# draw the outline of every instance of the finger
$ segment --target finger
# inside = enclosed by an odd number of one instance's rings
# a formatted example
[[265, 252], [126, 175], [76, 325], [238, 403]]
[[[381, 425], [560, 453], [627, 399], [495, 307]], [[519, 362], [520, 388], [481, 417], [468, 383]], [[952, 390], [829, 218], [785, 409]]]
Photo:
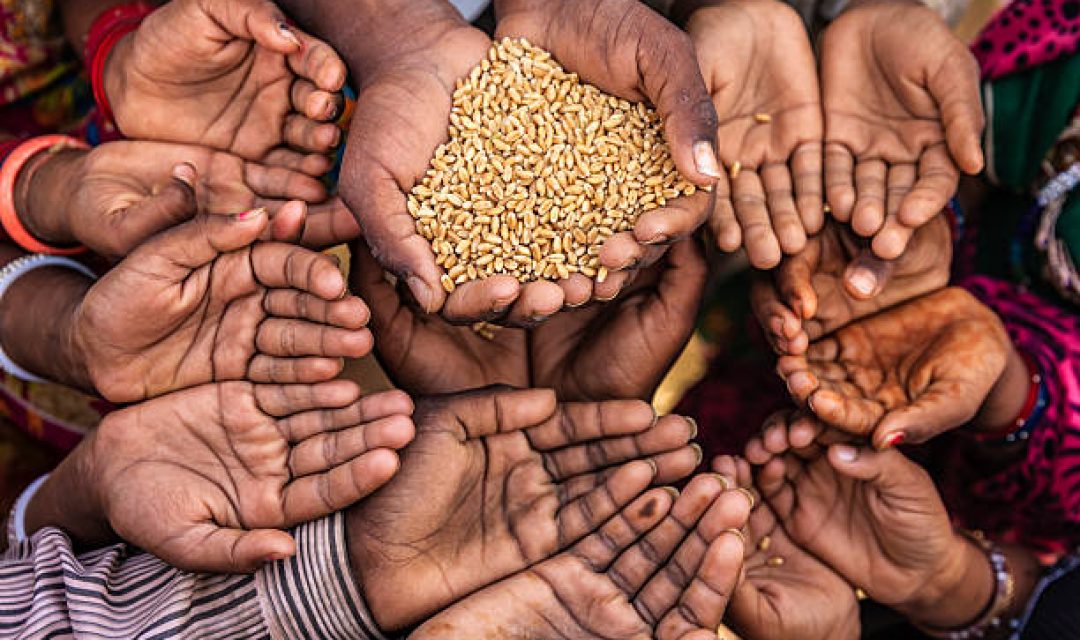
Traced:
[[820, 231], [824, 223], [823, 194], [822, 188], [823, 182], [822, 168], [823, 164], [823, 148], [821, 142], [807, 142], [798, 146], [791, 157], [791, 172], [793, 176], [797, 209], [804, 229], [807, 234], [814, 234]]
[[314, 356], [337, 358], [358, 358], [368, 354], [373, 346], [373, 339], [370, 331], [365, 328], [356, 330], [333, 327], [322, 324], [293, 319], [269, 318], [260, 324], [256, 334], [256, 348], [263, 354], [279, 357], [291, 357]]
[[301, 49], [301, 41], [296, 31], [287, 25], [284, 15], [273, 2], [266, 0], [211, 0], [200, 5], [215, 22], [228, 33], [236, 37], [252, 40], [276, 53], [288, 55]]
[[181, 281], [193, 270], [211, 263], [221, 255], [251, 245], [269, 224], [266, 210], [256, 209], [231, 216], [202, 214], [187, 222], [163, 231], [141, 245], [132, 252], [133, 259], [146, 271], [169, 281]]
[[285, 526], [290, 526], [324, 517], [349, 506], [372, 493], [392, 478], [400, 466], [398, 455], [389, 449], [376, 449], [365, 453], [325, 472], [301, 477], [293, 480], [284, 488], [282, 498]]
[[603, 302], [611, 301], [617, 297], [624, 287], [629, 286], [635, 277], [636, 271], [619, 271], [607, 274], [603, 282], [597, 280], [595, 285], [593, 294], [595, 300]]
[[601, 522], [598, 518], [592, 523], [594, 532], [578, 542], [568, 552], [585, 560], [589, 566], [597, 570], [605, 570], [618, 555], [641, 539], [644, 534], [649, 531], [668, 514], [677, 494], [674, 489], [665, 488], [648, 491], [634, 500], [606, 522]]
[[251, 261], [257, 280], [263, 285], [270, 288], [290, 288], [310, 293], [327, 301], [340, 299], [347, 291], [345, 280], [336, 262], [328, 256], [298, 246], [279, 243], [266, 242], [257, 244], [251, 251]]
[[[300, 49], [291, 53], [287, 59], [290, 68], [300, 80], [312, 83], [316, 89], [334, 94], [337, 100], [341, 99], [340, 93], [347, 78], [347, 69], [344, 62], [334, 49], [326, 43], [299, 30], [292, 30], [302, 45]], [[340, 107], [334, 115], [325, 115], [321, 118], [311, 117], [324, 120], [331, 120], [341, 113]], [[293, 101], [294, 110], [300, 111], [299, 102]]]
[[596, 523], [608, 520], [639, 495], [652, 483], [655, 476], [655, 467], [646, 460], [635, 460], [621, 466], [612, 473], [606, 482], [585, 494], [560, 507], [556, 516], [559, 539], [568, 543], [581, 539], [596, 529]]
[[338, 244], [351, 242], [360, 237], [361, 232], [360, 227], [355, 217], [339, 197], [333, 197], [327, 201], [316, 205], [309, 206], [308, 213], [302, 236], [299, 241], [301, 245], [311, 248], [321, 249], [333, 246]]
[[297, 443], [315, 435], [371, 422], [396, 415], [410, 416], [413, 412], [414, 407], [410, 397], [402, 391], [394, 390], [362, 396], [356, 401], [344, 407], [309, 411], [292, 415], [278, 421], [278, 427], [290, 443]]
[[557, 409], [555, 393], [548, 389], [517, 390], [500, 388], [459, 394], [442, 398], [439, 403], [438, 410], [456, 418], [465, 430], [468, 438], [473, 439], [497, 433], [516, 431], [539, 425], [552, 417]]
[[532, 447], [536, 450], [547, 452], [571, 445], [618, 436], [643, 433], [657, 426], [657, 415], [648, 403], [640, 400], [615, 400], [602, 402], [573, 402], [560, 404], [550, 418], [530, 429], [526, 434]]
[[813, 278], [815, 266], [809, 251], [805, 251], [797, 255], [789, 256], [781, 263], [774, 276], [780, 295], [781, 300], [800, 320], [808, 320], [816, 316], [818, 301], [817, 293], [813, 286]]
[[333, 159], [323, 154], [311, 153], [307, 154], [284, 148], [280, 148], [270, 151], [262, 160], [262, 164], [269, 167], [278, 167], [310, 176], [317, 177], [324, 175], [333, 167]]
[[[888, 283], [893, 271], [894, 263], [876, 257], [872, 251], [865, 249], [845, 268], [844, 277], [844, 286], [849, 295], [858, 300], [868, 300], [879, 294]], [[890, 222], [886, 222], [887, 229]]]
[[794, 371], [785, 377], [785, 384], [791, 396], [800, 406], [808, 404], [815, 393], [821, 386], [821, 382], [822, 376], [815, 371]]
[[683, 480], [698, 469], [702, 462], [704, 457], [703, 451], [700, 445], [694, 442], [672, 451], [654, 454], [650, 458], [657, 470], [656, 476], [653, 481], [655, 485], [676, 483]]
[[790, 422], [788, 432], [788, 439], [792, 447], [798, 449], [804, 449], [811, 448], [815, 442], [825, 431], [825, 425], [811, 416], [804, 415], [800, 415]]
[[[451, 322], [460, 323], [496, 317], [505, 313], [524, 291], [522, 285], [512, 276], [498, 275], [483, 279], [469, 281], [455, 288], [447, 298], [441, 315]], [[417, 290], [410, 286], [415, 296]]]
[[700, 190], [692, 194], [666, 201], [664, 206], [644, 212], [638, 219], [632, 233], [637, 242], [647, 245], [668, 244], [691, 234], [705, 222], [713, 203], [713, 194]]
[[293, 199], [311, 202], [319, 202], [326, 198], [326, 188], [320, 181], [308, 175], [279, 166], [268, 166], [252, 162], [244, 162], [244, 176], [245, 182], [255, 193], [264, 198], [281, 199]]
[[301, 113], [311, 120], [321, 122], [332, 122], [341, 112], [343, 98], [340, 93], [321, 90], [315, 87], [314, 83], [305, 79], [298, 79], [293, 82], [290, 91], [290, 99], [293, 111]]
[[930, 76], [928, 87], [936, 102], [941, 113], [949, 152], [963, 170], [970, 175], [978, 174], [984, 166], [981, 138], [985, 123], [979, 83], [980, 73], [977, 65], [969, 52], [964, 48], [945, 59], [939, 71]]
[[886, 197], [885, 199], [887, 168], [885, 162], [879, 159], [866, 159], [857, 161], [855, 168], [855, 178], [856, 200], [851, 219], [851, 227], [859, 236], [870, 237], [879, 231], [884, 222]]
[[734, 204], [727, 176], [722, 173], [714, 189], [715, 195], [714, 205], [707, 222], [719, 249], [725, 252], [731, 253], [736, 251], [742, 246], [743, 240], [742, 231], [738, 223]]
[[733, 180], [733, 200], [735, 205], [736, 215], [742, 230], [743, 240], [751, 265], [759, 269], [770, 269], [779, 264], [782, 254], [780, 246], [773, 229], [766, 205], [764, 187], [756, 171], [744, 170]]
[[638, 242], [632, 232], [621, 232], [613, 235], [605, 240], [601, 246], [598, 258], [600, 265], [612, 272], [638, 268], [644, 261], [646, 246]]
[[938, 144], [925, 149], [920, 157], [918, 165], [918, 175], [913, 188], [901, 202], [898, 218], [900, 222], [909, 227], [917, 227], [923, 225], [943, 210], [957, 190], [959, 182], [959, 173], [943, 144]]
[[322, 473], [352, 460], [367, 452], [378, 449], [402, 449], [413, 439], [415, 432], [414, 424], [408, 416], [398, 415], [379, 419], [347, 428], [312, 436], [296, 444], [289, 450], [288, 465], [293, 478]]
[[261, 411], [271, 416], [284, 417], [298, 413], [318, 409], [332, 409], [345, 407], [357, 401], [360, 396], [360, 387], [354, 382], [342, 379], [316, 384], [254, 384], [256, 404]]
[[794, 201], [792, 178], [788, 168], [785, 164], [767, 164], [760, 173], [766, 196], [767, 206], [773, 229], [783, 253], [789, 255], [798, 253], [805, 247], [807, 236]]
[[933, 385], [912, 403], [886, 413], [874, 430], [873, 441], [875, 447], [885, 449], [904, 443], [920, 444], [948, 430], [961, 426], [974, 418], [978, 405], [970, 399], [983, 397], [978, 390], [967, 384], [942, 382]]
[[215, 574], [230, 573], [252, 573], [266, 563], [285, 559], [296, 554], [296, 544], [291, 535], [284, 531], [269, 529], [242, 530], [226, 528], [208, 522], [196, 525], [170, 539], [168, 544], [155, 552], [166, 562], [184, 571]]
[[249, 363], [246, 376], [251, 382], [281, 384], [305, 384], [331, 380], [338, 376], [344, 368], [344, 362], [341, 358], [327, 357], [312, 357], [284, 358], [274, 357], [258, 353]]
[[840, 474], [855, 479], [870, 483], [887, 496], [891, 494], [899, 496], [936, 495], [931, 479], [923, 469], [896, 450], [876, 451], [867, 447], [858, 447], [845, 444], [837, 444], [829, 447], [827, 458], [831, 466]]
[[283, 134], [284, 142], [291, 148], [307, 153], [325, 154], [336, 148], [342, 140], [342, 131], [336, 124], [319, 122], [299, 114], [293, 113], [286, 117]]
[[713, 539], [699, 554], [696, 549], [688, 551], [683, 562], [687, 564], [695, 563], [698, 567], [688, 584], [681, 585], [681, 595], [660, 621], [656, 635], [660, 640], [689, 639], [693, 633], [707, 630], [711, 638], [721, 622], [738, 582], [745, 552], [743, 538], [729, 532], [723, 532]]
[[521, 294], [511, 307], [505, 321], [508, 326], [533, 326], [543, 321], [561, 310], [565, 302], [563, 290], [559, 285], [553, 282], [541, 280], [524, 284], [521, 288]]
[[819, 389], [810, 396], [808, 404], [812, 411], [825, 422], [831, 426], [855, 435], [867, 435], [872, 431], [884, 414], [884, 409], [881, 404], [865, 398], [848, 396], [829, 389]]
[[586, 276], [580, 273], [571, 274], [569, 279], [560, 279], [556, 284], [562, 289], [565, 308], [576, 308], [585, 304], [591, 300], [593, 295], [593, 279]]
[[676, 243], [667, 253], [667, 267], [662, 272], [656, 287], [657, 295], [646, 304], [642, 318], [647, 326], [664, 327], [678, 345], [675, 349], [681, 349], [692, 330], [700, 307], [702, 294], [708, 274], [708, 269], [699, 242], [691, 238]]
[[826, 198], [834, 218], [842, 222], [848, 222], [851, 218], [856, 201], [856, 192], [854, 183], [855, 161], [853, 156], [846, 146], [835, 142], [827, 142], [825, 146], [824, 159], [824, 174]]
[[296, 242], [302, 234], [307, 218], [307, 204], [302, 201], [294, 200], [282, 204], [275, 209], [270, 210], [271, 219], [270, 224], [262, 239], [291, 244]]
[[292, 289], [274, 289], [267, 292], [263, 301], [263, 309], [268, 315], [280, 318], [300, 319], [346, 329], [359, 329], [366, 326], [370, 317], [368, 306], [357, 296], [348, 296], [339, 300], [328, 301], [308, 293]]
[[778, 342], [787, 339], [785, 328], [793, 322], [797, 330], [801, 323], [787, 307], [780, 302], [778, 295], [772, 284], [769, 280], [763, 278], [754, 282], [751, 289], [751, 305], [755, 318], [762, 327], [771, 346], [779, 353], [783, 352]]
[[109, 246], [94, 247], [97, 251], [111, 259], [118, 259], [125, 256], [147, 239], [163, 230], [171, 228], [193, 217], [197, 211], [197, 202], [194, 188], [197, 178], [194, 166], [186, 162], [173, 167], [170, 180], [160, 190], [136, 202], [126, 209], [106, 217], [107, 222], [113, 229], [104, 235], [113, 239]]

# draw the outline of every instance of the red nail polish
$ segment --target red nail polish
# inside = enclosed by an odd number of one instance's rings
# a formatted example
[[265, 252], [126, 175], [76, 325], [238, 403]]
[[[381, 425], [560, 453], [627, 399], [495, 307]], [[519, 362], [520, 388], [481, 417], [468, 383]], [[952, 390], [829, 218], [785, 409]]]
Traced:
[[904, 441], [906, 437], [904, 432], [895, 432], [884, 439], [880, 448], [883, 450], [895, 447], [899, 445]]
[[262, 213], [265, 210], [262, 208], [257, 208], [250, 210], [237, 214], [235, 216], [238, 221], [244, 221]]

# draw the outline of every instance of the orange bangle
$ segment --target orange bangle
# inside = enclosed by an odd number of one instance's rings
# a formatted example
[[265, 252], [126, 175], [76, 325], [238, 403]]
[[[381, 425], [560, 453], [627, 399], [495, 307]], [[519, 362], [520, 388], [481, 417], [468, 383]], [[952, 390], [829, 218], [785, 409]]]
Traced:
[[83, 142], [67, 135], [46, 135], [29, 139], [18, 146], [10, 153], [0, 169], [0, 223], [10, 239], [28, 252], [56, 255], [73, 255], [85, 252], [87, 248], [81, 245], [73, 247], [53, 247], [38, 240], [24, 226], [15, 208], [15, 187], [19, 173], [31, 158], [43, 151], [54, 152], [66, 148], [85, 149], [90, 148]]

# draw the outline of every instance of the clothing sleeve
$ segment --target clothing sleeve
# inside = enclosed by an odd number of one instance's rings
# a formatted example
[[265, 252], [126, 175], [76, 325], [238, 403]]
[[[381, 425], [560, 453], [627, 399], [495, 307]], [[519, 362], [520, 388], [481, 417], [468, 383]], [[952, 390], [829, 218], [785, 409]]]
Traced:
[[1011, 636], [1010, 640], [1073, 640], [1080, 626], [1080, 609], [1075, 605], [1080, 599], [1080, 551], [1062, 559], [1049, 570], [1037, 586], [1020, 621], [1020, 628]]
[[169, 566], [158, 558], [120, 543], [77, 556], [65, 532], [46, 527], [0, 556], [0, 639], [57, 637], [102, 638], [183, 638], [244, 640], [269, 638], [381, 640], [352, 580], [345, 546], [344, 517], [341, 513], [293, 529], [299, 547], [296, 557], [268, 565], [252, 575], [191, 574]]

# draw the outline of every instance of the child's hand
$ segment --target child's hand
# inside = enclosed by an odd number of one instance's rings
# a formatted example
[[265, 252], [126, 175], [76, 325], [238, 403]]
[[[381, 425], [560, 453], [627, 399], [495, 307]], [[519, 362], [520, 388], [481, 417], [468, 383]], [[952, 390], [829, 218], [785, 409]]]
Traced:
[[[213, 572], [251, 572], [263, 563], [295, 554], [295, 542], [282, 529], [328, 515], [361, 499], [389, 480], [398, 469], [397, 451], [412, 439], [411, 400], [398, 391], [362, 397], [353, 382], [337, 381], [313, 385], [253, 385], [244, 381], [207, 385], [181, 391], [110, 414], [52, 476], [32, 502], [27, 516], [31, 529], [64, 523], [63, 513], [92, 514], [123, 539], [186, 571]], [[75, 493], [63, 494], [64, 478], [73, 478]], [[90, 503], [71, 504], [72, 495], [85, 495]], [[76, 522], [70, 529], [86, 532], [89, 522]], [[77, 540], [87, 546], [104, 543], [107, 539]]]
[[282, 383], [327, 381], [340, 373], [343, 357], [359, 357], [371, 351], [372, 336], [365, 327], [369, 311], [360, 299], [347, 295], [346, 283], [333, 259], [292, 244], [255, 241], [270, 224], [265, 211], [257, 210], [236, 216], [202, 215], [149, 239], [91, 287], [72, 317], [71, 339], [94, 387], [112, 402], [132, 402], [208, 382], [235, 380]]
[[815, 59], [801, 18], [785, 4], [774, 0], [724, 0], [694, 11], [686, 27], [695, 44], [698, 60], [719, 118], [718, 152], [729, 173], [719, 181], [715, 208], [708, 222], [720, 248], [731, 252], [745, 245], [751, 264], [761, 269], [776, 267], [783, 255], [801, 252], [808, 234], [817, 233], [823, 222], [822, 183], [822, 115]]
[[903, 251], [915, 230], [941, 211], [958, 187], [959, 169], [973, 175], [984, 167], [979, 138], [984, 125], [979, 89], [979, 72], [973, 56], [935, 12], [920, 3], [871, 0], [855, 4], [836, 19], [824, 32], [820, 53], [825, 124], [825, 192], [834, 215], [864, 237], [873, 237], [872, 250], [883, 259], [897, 258]]
[[1004, 371], [1012, 345], [998, 316], [960, 288], [947, 288], [851, 324], [810, 346], [805, 356], [782, 356], [777, 367], [793, 397], [832, 427], [858, 436], [870, 436], [879, 449], [905, 442], [921, 443], [949, 429], [958, 427], [973, 419]]
[[925, 225], [917, 229], [903, 255], [892, 261], [881, 260], [870, 252], [867, 241], [857, 236], [848, 225], [829, 219], [820, 233], [810, 237], [803, 252], [785, 258], [776, 270], [759, 278], [753, 287], [751, 299], [754, 313], [776, 351], [782, 355], [803, 355], [810, 342], [862, 318], [945, 286], [948, 282], [952, 251], [949, 227], [944, 215], [938, 215]]

